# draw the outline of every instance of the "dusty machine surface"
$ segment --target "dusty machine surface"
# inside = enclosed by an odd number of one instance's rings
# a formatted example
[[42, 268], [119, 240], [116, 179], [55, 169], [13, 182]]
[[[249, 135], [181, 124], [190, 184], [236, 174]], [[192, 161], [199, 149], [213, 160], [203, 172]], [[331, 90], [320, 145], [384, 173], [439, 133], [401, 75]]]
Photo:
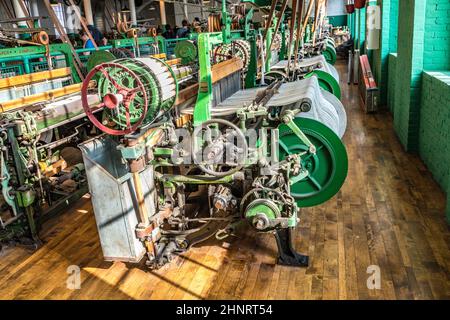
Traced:
[[[268, 232], [274, 235], [278, 248], [278, 263], [293, 266], [307, 266], [309, 257], [297, 252], [293, 246], [293, 231], [299, 222], [299, 210], [303, 207], [316, 206], [330, 199], [338, 192], [345, 180], [347, 172], [347, 154], [341, 139], [346, 127], [345, 111], [338, 98], [321, 87], [317, 76], [304, 74], [325, 67], [325, 60], [299, 66], [302, 48], [295, 38], [277, 34], [286, 27], [282, 22], [284, 10], [276, 12], [269, 3], [252, 2], [252, 6], [260, 6], [270, 17], [265, 29], [253, 28], [250, 19], [253, 9], [238, 11], [240, 19], [231, 14], [224, 1], [221, 15], [212, 17], [210, 32], [199, 33], [194, 41], [186, 42], [176, 49], [181, 59], [163, 60], [153, 57], [120, 59], [102, 63], [93, 68], [83, 83], [82, 94], [83, 107], [90, 121], [105, 134], [80, 144], [83, 156], [103, 253], [106, 260], [140, 262], [145, 256], [148, 267], [157, 268], [169, 262], [174, 256], [211, 237], [223, 239], [234, 233], [239, 224], [248, 223], [255, 232]], [[282, 77], [265, 77], [274, 65], [284, 59], [289, 60]], [[101, 103], [93, 105], [87, 101], [90, 95], [96, 95]], [[286, 52], [286, 39], [298, 52]], [[290, 35], [302, 24], [291, 23]]]
[[[51, 17], [35, 16], [27, 16], [0, 21], [0, 181], [1, 185], [0, 206], [0, 249], [5, 246], [22, 245], [34, 249], [40, 246], [39, 232], [43, 230], [45, 222], [64, 212], [88, 191], [85, 169], [81, 151], [76, 145], [98, 135], [100, 131], [86, 118], [81, 99], [81, 83], [88, 71], [100, 63], [118, 58], [165, 53], [164, 39], [153, 32], [139, 37], [124, 22], [120, 20], [120, 34], [109, 41], [108, 45], [92, 48], [83, 48], [82, 41], [78, 35], [65, 33], [47, 0], [45, 4]], [[40, 22], [46, 19], [51, 19], [59, 33], [61, 43], [57, 43], [54, 36], [49, 36], [49, 30], [40, 26]], [[87, 95], [86, 100], [89, 105], [96, 105], [100, 102], [97, 95]], [[87, 85], [95, 85], [94, 80]]]
[[[320, 5], [315, 10], [317, 19], [310, 19], [312, 7], [304, 8], [302, 1], [294, 1], [288, 14], [287, 0], [280, 7], [274, 2], [257, 0], [230, 5], [223, 1], [219, 10], [210, 14], [207, 23], [188, 39], [177, 41], [174, 48], [175, 58], [167, 54], [167, 42], [153, 31], [143, 37], [118, 20], [118, 33], [106, 46], [89, 49], [75, 48], [69, 43], [51, 44], [40, 29], [23, 29], [24, 34], [35, 32], [42, 34], [31, 41], [14, 39], [3, 32], [1, 40], [16, 45], [1, 50], [0, 89], [0, 173], [2, 189], [2, 204], [0, 216], [0, 244], [24, 244], [34, 248], [40, 246], [39, 231], [45, 221], [61, 212], [88, 191], [88, 183], [105, 260], [140, 262], [145, 256], [150, 267], [157, 268], [170, 261], [173, 256], [210, 237], [223, 239], [235, 233], [239, 224], [248, 223], [255, 232], [269, 232], [274, 234], [279, 250], [278, 263], [296, 266], [307, 266], [308, 257], [296, 252], [292, 245], [292, 232], [297, 224], [300, 208], [318, 205], [333, 197], [344, 183], [347, 171], [347, 158], [345, 148], [340, 139], [345, 134], [346, 120], [345, 109], [341, 102], [338, 76], [334, 66], [333, 44], [323, 23], [324, 10]], [[252, 22], [255, 10], [263, 14], [264, 26]]]
[[[67, 208], [87, 192], [87, 185], [81, 153], [76, 145], [89, 137], [94, 126], [85, 117], [81, 101], [80, 84], [73, 84], [69, 68], [58, 68], [50, 71], [43, 71], [0, 79], [1, 110], [0, 121], [0, 173], [2, 189], [0, 221], [0, 244], [22, 244], [34, 248], [38, 247], [40, 243], [38, 232], [45, 221]], [[89, 94], [87, 101], [92, 104], [98, 103], [98, 97]]]

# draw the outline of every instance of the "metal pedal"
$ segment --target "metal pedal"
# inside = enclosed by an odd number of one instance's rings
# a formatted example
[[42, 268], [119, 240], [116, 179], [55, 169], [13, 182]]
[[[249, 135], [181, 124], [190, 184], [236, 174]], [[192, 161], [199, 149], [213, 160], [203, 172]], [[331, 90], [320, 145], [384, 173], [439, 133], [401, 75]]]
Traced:
[[279, 229], [275, 231], [274, 235], [277, 243], [278, 251], [279, 255], [278, 256], [277, 263], [281, 265], [293, 266], [298, 267], [307, 267], [309, 262], [309, 257], [301, 254], [295, 251], [293, 247], [292, 240], [292, 228], [282, 228], [284, 229]]

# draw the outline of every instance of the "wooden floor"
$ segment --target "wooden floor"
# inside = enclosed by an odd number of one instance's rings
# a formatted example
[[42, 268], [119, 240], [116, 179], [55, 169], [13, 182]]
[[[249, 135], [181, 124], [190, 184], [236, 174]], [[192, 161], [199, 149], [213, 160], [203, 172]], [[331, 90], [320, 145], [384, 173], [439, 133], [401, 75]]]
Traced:
[[[323, 206], [302, 210], [300, 227], [296, 231], [296, 249], [310, 256], [310, 266], [306, 268], [292, 268], [275, 265], [276, 245], [272, 235], [258, 235], [245, 229], [241, 235], [225, 242], [211, 241], [180, 256], [170, 265], [161, 270], [151, 272], [142, 266], [128, 266], [122, 263], [108, 263], [103, 261], [89, 197], [80, 200], [72, 210], [48, 226], [43, 234], [44, 246], [32, 254], [21, 247], [8, 249], [0, 257], [0, 298], [5, 299], [437, 299], [450, 298], [450, 233], [444, 218], [445, 197], [419, 158], [403, 151], [392, 129], [392, 119], [388, 114], [366, 115], [361, 112], [356, 86], [350, 86], [341, 81], [343, 100], [348, 112], [348, 129], [344, 139], [349, 152], [349, 175], [340, 193]], [[71, 290], [66, 287], [67, 269], [71, 264], [81, 267], [81, 290]], [[381, 290], [367, 289], [367, 268], [372, 265], [379, 265], [381, 273]], [[345, 80], [344, 63], [339, 63], [341, 78]]]

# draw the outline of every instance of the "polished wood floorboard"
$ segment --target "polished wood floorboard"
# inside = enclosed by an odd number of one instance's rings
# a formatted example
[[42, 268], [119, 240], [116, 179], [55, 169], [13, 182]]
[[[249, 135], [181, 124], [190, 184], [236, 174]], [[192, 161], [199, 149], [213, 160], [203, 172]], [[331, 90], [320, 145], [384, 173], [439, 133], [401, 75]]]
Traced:
[[[7, 248], [0, 256], [0, 299], [449, 299], [450, 233], [444, 218], [445, 196], [418, 157], [404, 152], [392, 128], [392, 119], [388, 113], [367, 115], [362, 112], [356, 86], [348, 86], [345, 82], [345, 67], [342, 62], [337, 66], [341, 73], [342, 99], [348, 114], [348, 128], [344, 139], [349, 153], [349, 174], [345, 184], [337, 196], [322, 206], [302, 210], [300, 227], [296, 230], [295, 245], [298, 251], [309, 254], [311, 262], [309, 268], [292, 268], [275, 265], [276, 247], [274, 238], [270, 235], [259, 235], [244, 229], [239, 236], [221, 242], [213, 240], [201, 245], [178, 257], [169, 265], [158, 271], [151, 271], [143, 267], [103, 261], [89, 195], [82, 199], [69, 212], [47, 225], [42, 235], [45, 244], [37, 251], [30, 252], [22, 248]], [[81, 267], [81, 290], [66, 289], [67, 269], [71, 264]], [[381, 273], [381, 289], [367, 289], [367, 268], [372, 265], [379, 266]]]

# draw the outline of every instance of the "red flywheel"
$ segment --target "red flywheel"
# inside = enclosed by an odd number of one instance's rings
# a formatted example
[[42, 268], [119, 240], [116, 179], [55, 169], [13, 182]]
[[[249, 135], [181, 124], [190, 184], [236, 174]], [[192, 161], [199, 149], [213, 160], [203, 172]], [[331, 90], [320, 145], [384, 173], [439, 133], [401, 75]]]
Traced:
[[[90, 71], [83, 83], [81, 91], [82, 100], [82, 104], [86, 114], [92, 123], [98, 128], [107, 134], [116, 135], [123, 135], [131, 133], [135, 131], [139, 128], [146, 116], [148, 105], [147, 93], [142, 82], [135, 72], [124, 66], [118, 63], [110, 62], [98, 65]], [[97, 105], [89, 105], [88, 98], [91, 83], [96, 75], [103, 77], [111, 83], [114, 92], [102, 93], [98, 92], [101, 102]], [[121, 125], [117, 124], [113, 127], [104, 124], [94, 115], [102, 109], [110, 114], [114, 112], [126, 121]], [[132, 81], [128, 81], [128, 85], [119, 84], [110, 74], [110, 70], [125, 72]], [[140, 116], [137, 120], [131, 121], [130, 105], [133, 103], [134, 110], [138, 109]], [[135, 100], [139, 94], [141, 98], [140, 101]], [[96, 80], [97, 85], [100, 82]]]

